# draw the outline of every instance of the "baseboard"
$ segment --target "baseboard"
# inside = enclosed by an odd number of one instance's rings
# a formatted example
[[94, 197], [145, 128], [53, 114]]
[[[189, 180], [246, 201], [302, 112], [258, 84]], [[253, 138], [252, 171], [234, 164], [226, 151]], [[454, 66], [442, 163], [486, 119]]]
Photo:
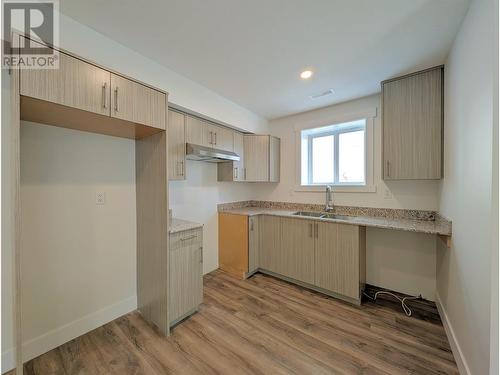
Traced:
[[[137, 309], [137, 297], [134, 296], [87, 315], [83, 317], [28, 341], [23, 344], [23, 361], [26, 362], [59, 346], [71, 340], [103, 325], [119, 317]], [[13, 369], [15, 365], [13, 348], [2, 353], [2, 373]]]
[[464, 356], [451, 324], [441, 300], [439, 295], [436, 291], [436, 301], [435, 301], [449, 342], [460, 374], [463, 375], [471, 375], [471, 373]]
[[2, 374], [15, 368], [15, 359], [14, 350], [15, 349], [11, 348], [7, 350], [2, 352], [1, 357], [1, 370]]

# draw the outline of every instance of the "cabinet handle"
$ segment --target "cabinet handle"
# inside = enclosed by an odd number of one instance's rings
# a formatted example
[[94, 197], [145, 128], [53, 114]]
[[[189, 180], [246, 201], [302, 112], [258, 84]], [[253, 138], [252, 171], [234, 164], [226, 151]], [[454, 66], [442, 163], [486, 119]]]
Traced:
[[103, 104], [103, 108], [107, 108], [106, 99], [106, 94], [107, 82], [104, 82], [102, 86], [102, 90]]
[[208, 132], [210, 133], [210, 140], [209, 144], [213, 145], [213, 132], [212, 131]]
[[180, 161], [181, 169], [181, 176], [184, 176], [185, 171], [184, 170], [184, 161]]
[[390, 164], [388, 159], [386, 162], [386, 176], [389, 177], [390, 177], [390, 168], [389, 170]]
[[193, 234], [195, 235], [191, 235], [180, 239], [182, 241], [184, 241], [192, 239], [197, 237], [197, 235]]
[[217, 145], [217, 132], [214, 132], [214, 137], [215, 135], [214, 139], [215, 137], [215, 145]]
[[311, 223], [309, 223], [309, 237], [313, 237], [313, 224]]
[[118, 112], [118, 87], [116, 87], [114, 91], [115, 99], [115, 111]]

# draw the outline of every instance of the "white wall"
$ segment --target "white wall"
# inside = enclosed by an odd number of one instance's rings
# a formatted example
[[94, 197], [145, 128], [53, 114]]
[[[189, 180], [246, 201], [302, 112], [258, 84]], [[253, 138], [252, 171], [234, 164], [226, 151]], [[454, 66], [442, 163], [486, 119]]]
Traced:
[[[267, 121], [244, 108], [218, 95], [212, 91], [170, 70], [81, 24], [61, 14], [60, 37], [60, 46], [65, 49], [117, 71], [170, 92], [169, 101], [198, 113], [231, 125], [246, 131], [266, 133], [267, 129]], [[12, 368], [14, 361], [13, 349], [12, 278], [13, 262], [11, 232], [10, 187], [7, 183], [10, 179], [10, 165], [9, 92], [9, 77], [6, 70], [2, 70], [2, 234], [2, 367], [2, 371]], [[53, 326], [50, 322], [44, 323], [38, 316], [33, 323], [35, 327], [40, 322], [40, 330], [33, 328], [33, 335]], [[127, 285], [135, 279], [135, 272], [129, 275]], [[59, 281], [63, 286], [67, 281], [63, 279]], [[65, 296], [72, 292], [67, 289]], [[248, 197], [241, 194], [242, 200]], [[97, 304], [91, 305], [97, 309]], [[85, 311], [80, 316], [84, 317]]]
[[[28, 359], [43, 353], [51, 346], [61, 345], [60, 336], [64, 336], [70, 326], [78, 329], [86, 318], [88, 324], [100, 319], [103, 314], [113, 319], [136, 308], [136, 221], [135, 188], [135, 142], [131, 140], [24, 122], [21, 126], [21, 228], [22, 234], [21, 249], [23, 325], [24, 357]], [[105, 205], [96, 205], [96, 195], [99, 191], [105, 193]]]
[[[363, 113], [376, 109], [378, 116], [374, 119], [373, 182], [377, 192], [360, 192], [352, 193], [340, 192], [334, 193], [334, 203], [340, 205], [437, 210], [438, 206], [438, 181], [400, 181], [384, 182], [381, 178], [381, 146], [380, 95], [375, 95], [271, 121], [270, 132], [281, 138], [281, 175], [279, 184], [273, 184], [263, 188], [259, 198], [267, 200], [314, 203], [324, 203], [324, 192], [310, 192], [296, 191], [296, 135], [294, 130], [296, 126], [320, 126]], [[434, 236], [412, 233], [369, 228], [367, 232], [367, 281], [372, 284], [410, 294], [421, 294], [426, 298], [434, 301], [435, 291], [435, 243]], [[387, 188], [390, 192], [390, 198], [385, 198]]]
[[445, 175], [441, 188], [440, 211], [453, 220], [453, 236], [451, 250], [438, 251], [437, 274], [437, 288], [441, 305], [458, 346], [455, 355], [461, 357], [458, 361], [464, 372], [480, 375], [489, 373], [490, 337], [490, 285], [491, 281], [490, 272], [491, 250], [499, 251], [492, 246], [492, 182], [493, 90], [493, 40], [494, 8], [492, 0], [473, 0], [447, 59], [445, 73]]
[[173, 212], [174, 217], [203, 223], [204, 227], [203, 233], [204, 273], [210, 272], [218, 268], [218, 227], [217, 204], [252, 199], [256, 199], [265, 184], [257, 183], [245, 183], [217, 182], [217, 165], [212, 163], [192, 161], [188, 160], [186, 167], [186, 181], [170, 181], [169, 186], [169, 205]]

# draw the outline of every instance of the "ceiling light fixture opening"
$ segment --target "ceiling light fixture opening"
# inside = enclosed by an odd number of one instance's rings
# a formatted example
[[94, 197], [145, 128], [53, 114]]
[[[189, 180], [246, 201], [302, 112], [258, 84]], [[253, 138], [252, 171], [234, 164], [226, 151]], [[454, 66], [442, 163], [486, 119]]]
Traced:
[[313, 73], [312, 70], [305, 70], [300, 73], [300, 78], [304, 79], [308, 79], [312, 77]]

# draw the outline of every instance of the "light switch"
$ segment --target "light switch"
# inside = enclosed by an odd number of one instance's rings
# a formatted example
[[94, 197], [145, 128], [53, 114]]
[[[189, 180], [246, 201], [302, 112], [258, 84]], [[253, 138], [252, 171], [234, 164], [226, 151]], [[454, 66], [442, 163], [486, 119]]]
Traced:
[[95, 198], [95, 204], [98, 205], [105, 205], [106, 199], [105, 193], [103, 192], [97, 192]]

